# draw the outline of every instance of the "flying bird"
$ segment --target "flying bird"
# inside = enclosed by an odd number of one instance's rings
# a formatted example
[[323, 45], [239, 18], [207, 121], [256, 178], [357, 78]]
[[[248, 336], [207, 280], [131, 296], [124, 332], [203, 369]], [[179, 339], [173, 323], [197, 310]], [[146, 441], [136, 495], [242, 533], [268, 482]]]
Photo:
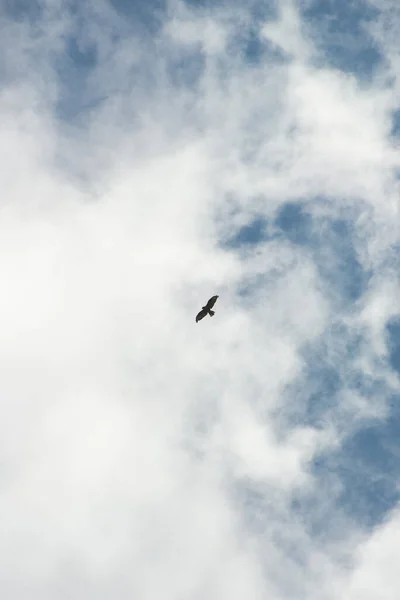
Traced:
[[216, 302], [219, 296], [215, 295], [209, 299], [206, 305], [202, 307], [202, 310], [197, 314], [196, 319], [196, 323], [202, 319], [208, 314], [212, 317], [215, 313], [215, 311], [211, 310]]

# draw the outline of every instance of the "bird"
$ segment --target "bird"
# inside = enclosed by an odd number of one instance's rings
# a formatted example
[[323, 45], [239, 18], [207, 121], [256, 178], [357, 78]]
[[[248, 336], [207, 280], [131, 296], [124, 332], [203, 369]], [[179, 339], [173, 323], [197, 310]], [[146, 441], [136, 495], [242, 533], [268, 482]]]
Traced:
[[202, 307], [202, 310], [197, 314], [196, 319], [196, 323], [202, 319], [208, 314], [213, 317], [215, 313], [215, 311], [211, 310], [216, 302], [219, 296], [215, 295], [209, 299], [206, 305]]

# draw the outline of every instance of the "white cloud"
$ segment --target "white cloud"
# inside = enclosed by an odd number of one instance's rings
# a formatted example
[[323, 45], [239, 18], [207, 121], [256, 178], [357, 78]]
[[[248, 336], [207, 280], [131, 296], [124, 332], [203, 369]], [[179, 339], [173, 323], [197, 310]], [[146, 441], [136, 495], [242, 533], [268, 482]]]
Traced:
[[296, 60], [302, 61], [307, 61], [312, 57], [313, 51], [312, 45], [304, 34], [300, 15], [293, 0], [283, 0], [279, 5], [279, 17], [274, 21], [266, 23], [262, 28], [262, 35], [268, 40]]
[[398, 586], [400, 582], [395, 557], [399, 547], [398, 539], [399, 531], [399, 520], [397, 510], [390, 517], [372, 536], [361, 544], [357, 551], [354, 571], [347, 586], [343, 593], [351, 600], [374, 600], [381, 597], [387, 600], [396, 599]]
[[[396, 314], [398, 287], [391, 260], [398, 235], [395, 171], [398, 153], [389, 135], [392, 93], [375, 81], [367, 88], [339, 72], [309, 65], [314, 50], [293, 3], [284, 5], [281, 16], [263, 27], [263, 34], [293, 56], [285, 63], [267, 54], [258, 64], [247, 65], [241, 53], [225, 53], [246, 19], [244, 10], [172, 11], [154, 46], [136, 33], [103, 2], [86, 6], [79, 47], [95, 46], [98, 62], [81, 92], [90, 107], [84, 117], [68, 124], [57, 118], [56, 104], [63, 91], [52, 59], [63, 55], [61, 36], [78, 26], [62, 3], [49, 3], [40, 24], [20, 24], [17, 37], [6, 38], [12, 49], [1, 61], [19, 65], [16, 81], [5, 79], [0, 101], [0, 143], [2, 196], [0, 216], [0, 510], [0, 592], [10, 600], [28, 597], [140, 598], [244, 598], [338, 598], [351, 571], [350, 599], [366, 586], [369, 561], [391, 548], [395, 521], [384, 525], [388, 535], [373, 534], [354, 571], [342, 557], [358, 558], [359, 524], [345, 530], [340, 509], [331, 502], [332, 489], [322, 489], [309, 467], [315, 456], [332, 451], [366, 419], [381, 418], [397, 381], [387, 362], [384, 332], [387, 319]], [[277, 234], [273, 219], [285, 201], [307, 199], [311, 213], [351, 219], [359, 261], [375, 275], [370, 289], [350, 312], [340, 312], [323, 280], [312, 252], [278, 236], [246, 252], [219, 244], [236, 233], [236, 227], [261, 214]], [[326, 407], [324, 425], [288, 421], [295, 402], [304, 410], [314, 385], [305, 378], [302, 400], [289, 390], [306, 372], [304, 349], [325, 338], [328, 357], [340, 373], [342, 387], [336, 412]], [[338, 542], [312, 534], [306, 515], [295, 514], [296, 493], [315, 500], [339, 526]], [[195, 44], [208, 58], [191, 87], [172, 83], [171, 63]], [[388, 386], [377, 410], [362, 392], [349, 389], [346, 375], [356, 364], [368, 377], [384, 379]], [[365, 337], [361, 354], [339, 368], [347, 338], [339, 350], [327, 333], [334, 321]], [[263, 490], [257, 533], [246, 524], [253, 510], [234, 495], [239, 486]], [[203, 301], [218, 292], [217, 315], [198, 324], [193, 320]], [[368, 590], [372, 599], [383, 572], [375, 561], [376, 575]], [[320, 194], [329, 197], [328, 206], [314, 202]]]
[[210, 18], [198, 18], [194, 21], [193, 18], [183, 19], [174, 19], [168, 22], [166, 26], [166, 33], [176, 42], [189, 45], [195, 45], [199, 44], [202, 51], [206, 54], [217, 54], [225, 50], [226, 38], [223, 27]]

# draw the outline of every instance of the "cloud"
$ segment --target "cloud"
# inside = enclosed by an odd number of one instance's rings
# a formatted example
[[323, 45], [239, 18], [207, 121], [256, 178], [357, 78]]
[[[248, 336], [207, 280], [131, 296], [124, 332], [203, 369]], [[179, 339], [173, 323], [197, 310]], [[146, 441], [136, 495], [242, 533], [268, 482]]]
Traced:
[[394, 553], [396, 545], [396, 537], [399, 525], [397, 512], [395, 512], [385, 524], [378, 528], [376, 532], [361, 546], [356, 556], [356, 563], [347, 592], [349, 598], [356, 600], [359, 598], [371, 599], [376, 598], [379, 592], [384, 598], [395, 598], [398, 577], [393, 560]]
[[[261, 17], [253, 5], [200, 7], [174, 1], [145, 27], [124, 7], [97, 1], [81, 7], [51, 0], [19, 13], [2, 7], [1, 114], [2, 195], [0, 218], [0, 429], [1, 593], [9, 599], [67, 597], [78, 598], [200, 598], [354, 598], [368, 590], [369, 598], [391, 598], [392, 587], [381, 588], [383, 579], [396, 580], [383, 558], [391, 553], [397, 525], [397, 405], [399, 381], [387, 327], [398, 319], [398, 150], [392, 129], [397, 79], [392, 39], [380, 36], [389, 16], [383, 6], [373, 31], [390, 66], [380, 63], [373, 78], [329, 64], [317, 42], [319, 21], [308, 22], [296, 2], [281, 2], [277, 12]], [[193, 317], [212, 294], [219, 293], [215, 317], [196, 324]], [[374, 463], [366, 448], [373, 441], [382, 461]], [[256, 37], [257, 55], [248, 48]]]

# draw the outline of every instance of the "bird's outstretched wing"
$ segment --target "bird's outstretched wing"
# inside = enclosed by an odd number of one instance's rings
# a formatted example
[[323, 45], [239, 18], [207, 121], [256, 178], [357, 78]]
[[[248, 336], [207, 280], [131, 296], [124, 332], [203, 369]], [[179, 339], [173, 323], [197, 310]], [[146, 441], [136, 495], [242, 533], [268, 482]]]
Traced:
[[219, 296], [217, 294], [209, 299], [205, 308], [207, 308], [207, 310], [212, 309], [217, 300]]
[[200, 321], [202, 319], [207, 315], [208, 311], [205, 306], [197, 315], [196, 318], [196, 322]]

